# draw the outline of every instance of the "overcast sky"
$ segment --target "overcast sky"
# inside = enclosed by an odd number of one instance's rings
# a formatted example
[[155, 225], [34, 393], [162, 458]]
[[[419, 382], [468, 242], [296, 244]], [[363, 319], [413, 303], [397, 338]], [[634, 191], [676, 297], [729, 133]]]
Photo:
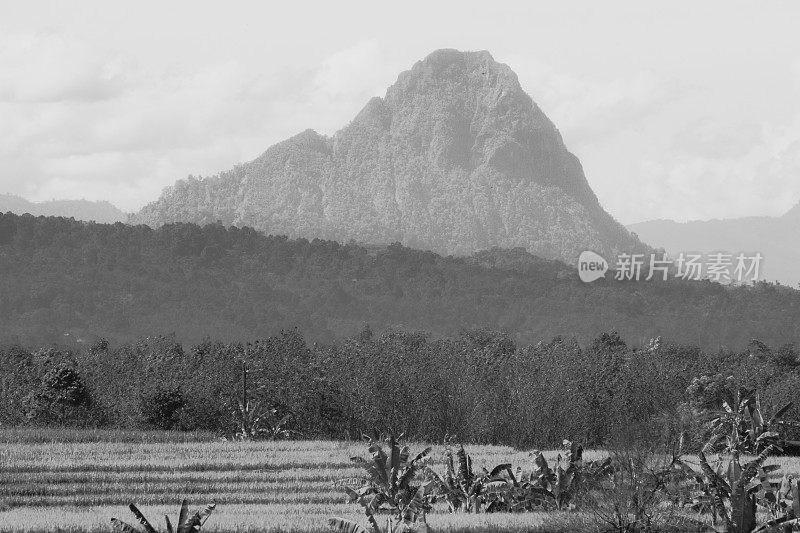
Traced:
[[436, 48], [485, 49], [517, 72], [523, 86], [561, 130], [568, 148], [581, 158], [589, 182], [608, 211], [624, 224], [660, 217], [681, 220], [783, 213], [800, 200], [800, 5], [799, 1], [571, 2], [455, 2], [447, 6], [432, 2], [393, 2], [388, 9], [375, 2], [281, 2], [282, 8], [267, 2], [155, 2], [48, 2], [27, 0], [23, 2], [4, 1], [0, 23], [0, 190], [35, 200], [70, 198], [105, 199], [130, 212], [155, 199], [164, 187], [189, 174], [210, 175], [256, 157], [270, 145], [309, 127], [329, 135], [348, 123], [372, 95], [382, 96], [401, 72]]

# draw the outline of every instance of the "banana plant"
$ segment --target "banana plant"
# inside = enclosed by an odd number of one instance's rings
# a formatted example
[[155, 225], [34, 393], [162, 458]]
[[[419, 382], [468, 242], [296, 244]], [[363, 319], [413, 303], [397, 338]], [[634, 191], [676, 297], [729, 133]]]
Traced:
[[575, 498], [584, 482], [589, 481], [595, 483], [607, 478], [613, 473], [611, 457], [600, 460], [587, 462], [583, 462], [583, 447], [578, 444], [568, 440], [563, 440], [563, 454], [558, 454], [555, 465], [555, 470], [551, 469], [547, 461], [541, 452], [536, 451], [531, 454], [534, 458], [534, 467], [531, 477], [533, 487], [543, 489], [551, 505], [560, 510], [567, 509], [574, 505]]
[[234, 418], [239, 429], [235, 435], [235, 440], [249, 441], [254, 440], [282, 440], [300, 437], [303, 434], [287, 427], [291, 419], [291, 413], [279, 418], [277, 416], [277, 409], [271, 408], [265, 408], [257, 401], [248, 400], [246, 403], [238, 402], [234, 414]]
[[777, 451], [781, 451], [784, 446], [800, 444], [800, 442], [781, 440], [780, 433], [781, 426], [793, 423], [781, 419], [793, 405], [792, 401], [778, 409], [771, 417], [765, 418], [757, 391], [740, 387], [735, 393], [728, 389], [723, 389], [722, 410], [711, 412], [711, 443], [714, 448], [722, 447], [725, 453], [732, 455], [749, 454], [756, 455], [771, 445]]
[[471, 458], [466, 452], [463, 445], [459, 445], [458, 449], [455, 453], [449, 441], [445, 446], [445, 473], [441, 475], [431, 468], [427, 468], [438, 484], [439, 494], [444, 497], [452, 513], [460, 510], [477, 513], [481, 512], [482, 495], [484, 487], [484, 479], [473, 471]]
[[582, 457], [582, 447], [569, 441], [564, 441], [565, 450], [563, 455], [559, 454], [555, 470], [551, 469], [541, 452], [533, 452], [535, 467], [528, 473], [518, 467], [515, 471], [510, 464], [499, 464], [490, 471], [483, 468], [479, 473], [473, 470], [471, 458], [460, 445], [455, 454], [450, 446], [446, 445], [446, 470], [443, 476], [431, 470], [438, 482], [440, 494], [444, 496], [452, 512], [461, 510], [467, 512], [519, 512], [548, 509], [566, 509], [573, 500], [585, 470], [589, 472], [592, 479], [607, 476], [610, 470], [610, 459], [584, 464]]
[[461, 444], [455, 452], [448, 442], [445, 446], [445, 462], [446, 468], [444, 474], [440, 474], [431, 468], [427, 469], [435, 480], [440, 494], [447, 502], [451, 512], [458, 511], [480, 513], [482, 510], [486, 512], [494, 512], [511, 503], [511, 488], [520, 486], [509, 464], [502, 464], [497, 466], [490, 471], [483, 467], [479, 472], [474, 472], [472, 459]]
[[[727, 389], [723, 390], [722, 410], [716, 412], [711, 422], [712, 435], [709, 441], [698, 454], [701, 472], [697, 473], [682, 462], [687, 478], [695, 477], [700, 492], [694, 498], [693, 508], [700, 512], [710, 512], [715, 527], [719, 518], [721, 523], [716, 530], [732, 533], [747, 533], [758, 532], [787, 533], [800, 529], [800, 488], [792, 476], [784, 475], [780, 482], [770, 479], [780, 467], [776, 465], [763, 465], [767, 458], [787, 445], [797, 443], [782, 439], [780, 432], [783, 426], [795, 424], [781, 418], [792, 406], [791, 402], [778, 409], [768, 418], [764, 415], [758, 393], [754, 390], [740, 388], [734, 392]], [[767, 511], [771, 517], [766, 523], [758, 525], [758, 508]], [[718, 451], [718, 457], [714, 466], [709, 461], [708, 454]], [[742, 465], [741, 458], [744, 454], [755, 455], [754, 459]]]
[[800, 525], [800, 494], [797, 483], [790, 476], [784, 475], [780, 483], [774, 483], [770, 481], [768, 475], [763, 468], [759, 468], [757, 500], [758, 504], [770, 510], [771, 518], [766, 523], [755, 529], [755, 531], [762, 532], [787, 533], [795, 530], [795, 526]]
[[516, 473], [512, 469], [510, 464], [503, 464], [495, 467], [484, 482], [483, 500], [486, 505], [486, 512], [521, 512], [547, 509], [551, 507], [552, 493], [530, 481], [525, 481], [526, 476], [529, 480], [534, 475], [525, 475], [519, 468]]
[[427, 522], [423, 519], [416, 522], [400, 521], [387, 516], [386, 527], [381, 528], [378, 522], [373, 515], [368, 515], [369, 522], [369, 526], [366, 528], [354, 521], [338, 517], [330, 517], [329, 524], [334, 531], [338, 533], [429, 533]]
[[[202, 509], [189, 516], [188, 500], [183, 499], [175, 529], [168, 516], [165, 514], [166, 529], [167, 533], [196, 533], [202, 528], [216, 507], [213, 503], [207, 505]], [[111, 522], [114, 529], [120, 533], [143, 533], [157, 533], [157, 530], [138, 508], [135, 504], [131, 503], [129, 509], [142, 527], [142, 530], [116, 518], [111, 518]]]
[[777, 449], [774, 445], [770, 445], [751, 461], [742, 466], [738, 453], [728, 456], [727, 461], [721, 458], [716, 469], [711, 466], [706, 455], [707, 447], [698, 453], [701, 468], [704, 479], [703, 489], [710, 503], [714, 522], [718, 516], [722, 521], [722, 530], [731, 533], [752, 533], [757, 528], [757, 507], [760, 499], [766, 503], [776, 499], [774, 488], [769, 481], [763, 462]]
[[347, 493], [350, 502], [361, 504], [368, 517], [383, 512], [391, 513], [398, 523], [413, 523], [422, 518], [431, 507], [433, 501], [432, 484], [426, 481], [417, 485], [413, 484], [430, 453], [431, 447], [427, 448], [412, 458], [408, 446], [402, 446], [393, 435], [387, 438], [388, 454], [376, 439], [368, 437], [368, 449], [372, 458], [353, 457], [350, 461], [362, 465], [367, 475], [361, 478], [341, 480], [339, 484]]

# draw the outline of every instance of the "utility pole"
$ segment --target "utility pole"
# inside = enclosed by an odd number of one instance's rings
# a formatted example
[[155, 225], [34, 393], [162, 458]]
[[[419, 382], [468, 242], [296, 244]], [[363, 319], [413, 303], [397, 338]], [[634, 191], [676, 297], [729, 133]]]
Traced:
[[251, 438], [252, 436], [249, 420], [249, 411], [247, 389], [247, 365], [245, 360], [242, 360], [242, 412], [243, 432], [246, 437]]
[[242, 383], [243, 383], [242, 388], [242, 405], [246, 407], [247, 403], [247, 366], [245, 361], [242, 361], [242, 374], [243, 378]]

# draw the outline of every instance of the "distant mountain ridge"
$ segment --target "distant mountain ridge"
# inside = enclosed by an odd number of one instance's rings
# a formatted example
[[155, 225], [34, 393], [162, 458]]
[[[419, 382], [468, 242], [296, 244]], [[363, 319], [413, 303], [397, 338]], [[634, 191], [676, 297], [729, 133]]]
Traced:
[[521, 247], [533, 254], [574, 264], [579, 252], [589, 249], [606, 254], [645, 248], [602, 208], [586, 179], [578, 159], [567, 150], [556, 127], [523, 90], [510, 67], [496, 62], [488, 52], [437, 50], [402, 74], [382, 98], [372, 98], [350, 124], [328, 138], [309, 129], [272, 147], [256, 159], [210, 178], [181, 180], [163, 192], [162, 196], [129, 219], [156, 227], [170, 222], [214, 223], [252, 227], [272, 234], [382, 244], [394, 242], [447, 254], [466, 254], [497, 246], [508, 248]]
[[42, 202], [31, 202], [19, 196], [10, 194], [0, 194], [0, 213], [10, 212], [21, 215], [27, 213], [36, 216], [51, 216], [73, 218], [84, 221], [94, 221], [100, 223], [126, 222], [128, 215], [107, 201], [69, 200], [54, 200]]
[[653, 246], [663, 248], [673, 256], [681, 252], [712, 252], [749, 253], [760, 252], [764, 258], [761, 278], [795, 286], [800, 282], [800, 247], [797, 240], [800, 235], [800, 202], [781, 217], [760, 216], [679, 223], [671, 220], [655, 220], [629, 225], [628, 229], [635, 233], [644, 241]]

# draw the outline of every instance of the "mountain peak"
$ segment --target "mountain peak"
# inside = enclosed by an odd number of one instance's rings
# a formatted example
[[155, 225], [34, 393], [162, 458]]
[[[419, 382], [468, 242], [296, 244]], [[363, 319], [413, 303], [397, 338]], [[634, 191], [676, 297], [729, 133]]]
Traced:
[[[397, 82], [387, 91], [387, 99], [401, 96], [407, 92], [423, 91], [444, 80], [482, 88], [496, 88], [510, 90], [524, 94], [516, 75], [510, 67], [496, 61], [488, 51], [461, 51], [453, 49], [441, 49], [433, 52], [413, 65], [412, 68], [399, 74]], [[528, 101], [531, 99], [525, 95]]]
[[506, 66], [496, 62], [491, 54], [487, 51], [462, 51], [454, 49], [440, 49], [432, 52], [423, 59], [416, 62], [411, 70], [413, 72], [428, 69], [434, 72], [441, 73], [452, 67], [461, 68], [467, 68], [477, 65], [481, 65], [485, 67], [497, 67]]
[[508, 82], [521, 90], [516, 73], [507, 65], [496, 61], [492, 55], [486, 50], [478, 51], [462, 51], [454, 49], [440, 49], [431, 53], [423, 59], [416, 62], [409, 71], [404, 72], [401, 76], [410, 76], [419, 75], [435, 77], [440, 76], [451, 76], [455, 73], [459, 72], [468, 74], [472, 73], [479, 74], [474, 79], [479, 81], [481, 77], [492, 76], [496, 77], [500, 75], [501, 82]]
[[443, 48], [432, 53], [399, 76], [397, 82], [390, 87], [382, 101], [372, 99], [359, 116], [359, 121], [369, 118], [373, 125], [382, 125], [384, 130], [400, 143], [428, 145], [427, 155], [435, 166], [447, 169], [457, 168], [470, 172], [484, 168], [516, 183], [536, 182], [548, 187], [553, 186], [583, 202], [597, 205], [597, 199], [585, 178], [579, 163], [566, 149], [560, 134], [555, 126], [522, 88], [516, 75], [510, 67], [496, 61], [487, 51], [467, 52]]
[[435, 51], [400, 74], [382, 98], [372, 98], [348, 125], [327, 139], [310, 129], [267, 150], [262, 156], [214, 179], [197, 183], [177, 194], [166, 192], [159, 201], [145, 207], [134, 220], [155, 225], [176, 221], [212, 222], [221, 219], [225, 224], [246, 225], [274, 233], [381, 244], [399, 241], [406, 245], [451, 254], [467, 254], [494, 246], [524, 248], [533, 254], [572, 262], [586, 248], [602, 253], [635, 249], [642, 245], [602, 209], [586, 179], [578, 159], [567, 150], [556, 127], [522, 89], [514, 72], [485, 51], [469, 52], [445, 49]]

